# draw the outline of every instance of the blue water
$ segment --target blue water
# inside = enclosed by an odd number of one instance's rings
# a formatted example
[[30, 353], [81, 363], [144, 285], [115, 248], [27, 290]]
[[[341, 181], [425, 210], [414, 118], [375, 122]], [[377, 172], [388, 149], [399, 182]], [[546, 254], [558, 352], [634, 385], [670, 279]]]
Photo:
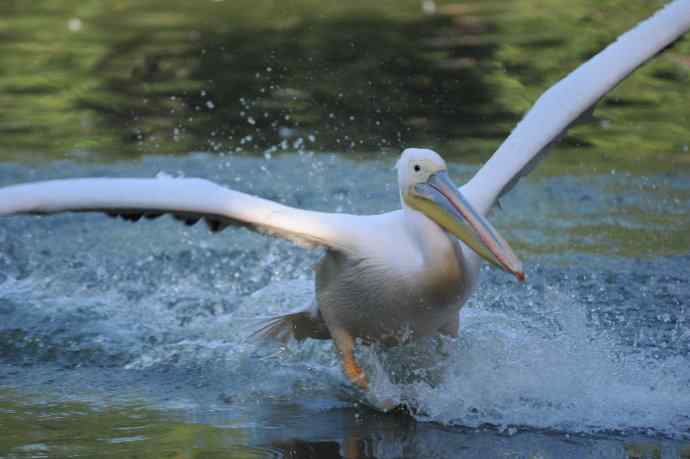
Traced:
[[[355, 433], [374, 457], [398, 457], [395, 452], [413, 448], [436, 457], [455, 457], [459, 437], [469, 457], [491, 444], [488, 455], [545, 451], [546, 457], [616, 456], [640, 438], [671, 457], [680, 453], [690, 435], [690, 300], [687, 208], [690, 204], [690, 181], [679, 172], [646, 177], [609, 173], [586, 175], [535, 176], [521, 183], [491, 218], [524, 260], [528, 282], [519, 285], [509, 275], [484, 267], [482, 285], [462, 310], [460, 338], [431, 339], [388, 350], [359, 346], [358, 353], [373, 380], [372, 394], [365, 396], [352, 389], [343, 376], [331, 343], [310, 341], [282, 346], [257, 342], [249, 337], [260, 318], [305, 304], [313, 294], [312, 267], [321, 254], [239, 228], [212, 235], [201, 225], [186, 227], [169, 218], [132, 224], [98, 215], [5, 218], [0, 221], [0, 386], [27, 394], [117, 406], [136, 400], [191, 422], [207, 425], [232, 425], [251, 438], [240, 443], [257, 447], [299, 439], [309, 445], [328, 440], [342, 447]], [[364, 213], [392, 210], [398, 205], [392, 156], [364, 161], [304, 152], [271, 159], [197, 154], [178, 158], [158, 157], [102, 164], [55, 162], [40, 166], [0, 164], [0, 185], [49, 178], [76, 176], [152, 176], [161, 171], [174, 175], [203, 176], [240, 190], [306, 208]], [[387, 397], [404, 404], [411, 414], [383, 416], [365, 407]], [[458, 184], [467, 179], [477, 165], [453, 164], [450, 171]]]

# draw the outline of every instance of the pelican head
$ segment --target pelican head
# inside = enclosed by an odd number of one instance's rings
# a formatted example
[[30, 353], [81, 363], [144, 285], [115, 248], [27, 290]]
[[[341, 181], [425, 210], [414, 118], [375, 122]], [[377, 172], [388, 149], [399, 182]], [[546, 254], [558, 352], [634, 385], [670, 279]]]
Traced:
[[525, 280], [521, 263], [508, 244], [484, 216], [476, 210], [453, 183], [448, 175], [446, 163], [436, 152], [428, 149], [409, 148], [404, 151], [396, 165], [401, 196], [403, 203], [428, 217], [451, 234], [458, 238], [483, 258], [498, 267], [513, 274], [520, 280]]

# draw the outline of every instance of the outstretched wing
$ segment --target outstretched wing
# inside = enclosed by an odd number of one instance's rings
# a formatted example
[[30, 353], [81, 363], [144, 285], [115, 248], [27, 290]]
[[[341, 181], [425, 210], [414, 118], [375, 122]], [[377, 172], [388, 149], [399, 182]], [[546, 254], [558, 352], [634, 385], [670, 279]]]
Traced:
[[490, 159], [463, 188], [463, 192], [480, 211], [487, 212], [501, 195], [509, 191], [521, 177], [529, 173], [543, 157], [551, 144], [558, 140], [573, 123], [593, 110], [596, 103], [637, 68], [675, 40], [690, 28], [690, 0], [676, 0], [652, 16], [621, 36], [617, 40], [549, 89], [542, 95]]
[[16, 185], [0, 189], [0, 215], [25, 214], [49, 214], [63, 212], [103, 212], [113, 217], [120, 217], [134, 222], [142, 218], [155, 218], [165, 214], [170, 214], [190, 225], [204, 219], [212, 231], [219, 231], [232, 224], [237, 224], [291, 240], [304, 246], [324, 246], [338, 250], [347, 250], [353, 243], [357, 217], [352, 215], [315, 212], [293, 208], [265, 199], [222, 187], [208, 180], [193, 178], [162, 178], [148, 179], [126, 178], [85, 178], [47, 181]]

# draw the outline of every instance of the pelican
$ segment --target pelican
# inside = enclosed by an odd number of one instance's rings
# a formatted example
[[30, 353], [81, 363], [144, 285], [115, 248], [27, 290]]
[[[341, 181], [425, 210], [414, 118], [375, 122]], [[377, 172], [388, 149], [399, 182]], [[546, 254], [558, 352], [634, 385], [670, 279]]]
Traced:
[[396, 165], [401, 208], [392, 212], [367, 216], [310, 211], [294, 208], [217, 185], [201, 178], [92, 178], [57, 180], [15, 185], [0, 189], [0, 215], [72, 212], [99, 212], [133, 221], [170, 214], [190, 225], [203, 219], [214, 233], [232, 225], [240, 225], [310, 247], [323, 247], [326, 252], [316, 268], [314, 300], [303, 309], [268, 320], [257, 333], [279, 339], [332, 339], [349, 382], [367, 391], [369, 380], [352, 352], [357, 338], [365, 343], [380, 342], [393, 345], [420, 337], [439, 334], [457, 336], [459, 310], [477, 285], [482, 259], [523, 281], [523, 266], [509, 245], [486, 217], [499, 198], [536, 165], [547, 150], [582, 115], [592, 110], [597, 101], [637, 68], [690, 28], [690, 0], [676, 0], [624, 35], [544, 93], [500, 147], [470, 181], [459, 188], [450, 179], [445, 161], [434, 151], [421, 148], [404, 149]]

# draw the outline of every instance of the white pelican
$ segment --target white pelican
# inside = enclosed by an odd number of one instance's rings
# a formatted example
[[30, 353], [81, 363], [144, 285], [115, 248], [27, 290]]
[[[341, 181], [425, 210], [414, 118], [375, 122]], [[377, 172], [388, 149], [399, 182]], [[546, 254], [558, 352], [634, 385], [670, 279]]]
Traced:
[[259, 332], [279, 339], [296, 338], [333, 339], [349, 381], [366, 390], [368, 379], [352, 355], [355, 341], [395, 343], [411, 338], [440, 333], [457, 335], [459, 309], [477, 284], [481, 258], [523, 280], [521, 262], [485, 217], [500, 195], [509, 190], [522, 175], [528, 173], [550, 144], [620, 81], [690, 28], [690, 0], [676, 0], [617, 40], [543, 94], [498, 150], [467, 184], [459, 189], [450, 181], [443, 158], [428, 149], [406, 149], [396, 164], [401, 202], [400, 210], [377, 215], [361, 216], [300, 210], [216, 185], [202, 178], [129, 179], [111, 178], [67, 179], [15, 185], [0, 189], [0, 215], [98, 211], [135, 221], [168, 213], [191, 224], [203, 218], [214, 232], [235, 223], [311, 246], [325, 247], [326, 253], [317, 268], [315, 298], [307, 308], [270, 320]]

